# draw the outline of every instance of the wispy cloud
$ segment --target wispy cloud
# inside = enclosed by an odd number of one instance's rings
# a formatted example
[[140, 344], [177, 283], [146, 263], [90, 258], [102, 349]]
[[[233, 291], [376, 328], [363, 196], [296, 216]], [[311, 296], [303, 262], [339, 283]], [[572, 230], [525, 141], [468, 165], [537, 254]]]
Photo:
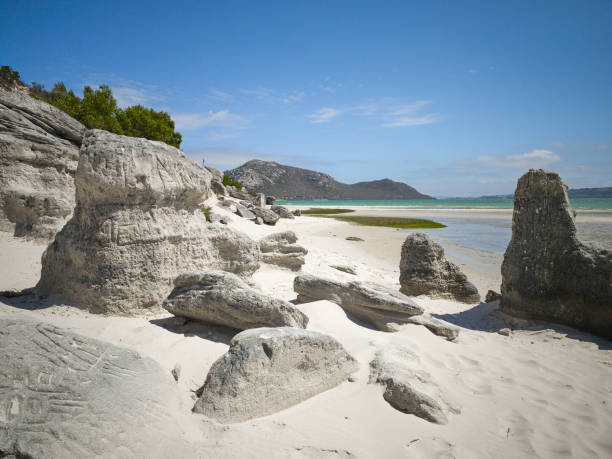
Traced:
[[124, 108], [134, 105], [150, 105], [154, 103], [163, 101], [167, 99], [167, 95], [156, 86], [123, 78], [113, 74], [90, 73], [83, 84], [83, 86], [87, 85], [96, 88], [102, 85], [109, 85], [111, 89], [119, 107]]
[[545, 168], [561, 160], [560, 156], [548, 150], [539, 149], [535, 149], [527, 153], [502, 156], [480, 155], [475, 158], [474, 162], [490, 166], [509, 168], [518, 168], [522, 169], [535, 168]]
[[328, 107], [324, 107], [315, 111], [315, 112], [307, 116], [312, 119], [311, 120], [312, 123], [326, 123], [330, 121], [330, 120], [339, 116], [343, 113], [343, 110]]
[[233, 113], [226, 109], [213, 112], [212, 110], [205, 113], [173, 113], [172, 116], [175, 122], [177, 129], [184, 130], [194, 130], [206, 127], [218, 127], [236, 130], [237, 129], [244, 129], [248, 127], [249, 123], [249, 119], [239, 114]]
[[380, 123], [381, 127], [389, 128], [413, 126], [435, 123], [440, 120], [439, 115], [432, 113], [427, 113], [423, 114], [419, 113], [422, 108], [432, 102], [425, 100], [416, 101], [411, 103], [400, 103], [393, 99], [387, 98], [358, 105], [343, 107], [323, 107], [308, 115], [312, 123], [326, 123], [333, 119], [345, 114], [349, 114], [377, 119]]
[[230, 100], [233, 98], [232, 95], [227, 92], [222, 91], [215, 88], [209, 88], [210, 93], [209, 97], [220, 100]]
[[146, 90], [126, 86], [122, 87], [112, 87], [113, 94], [119, 107], [123, 108], [134, 105], [143, 105], [151, 102], [152, 101], [158, 101], [162, 98]]
[[305, 98], [305, 92], [295, 90], [288, 93], [283, 93], [271, 90], [273, 89], [260, 86], [254, 89], [244, 89], [240, 91], [242, 93], [260, 100], [264, 101], [288, 104], [300, 102]]

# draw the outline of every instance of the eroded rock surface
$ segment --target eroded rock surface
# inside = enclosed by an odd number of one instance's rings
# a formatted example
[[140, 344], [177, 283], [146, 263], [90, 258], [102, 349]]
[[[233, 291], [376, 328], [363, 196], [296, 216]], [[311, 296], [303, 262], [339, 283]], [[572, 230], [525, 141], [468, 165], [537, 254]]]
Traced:
[[421, 325], [425, 327], [434, 334], [442, 337], [449, 341], [453, 341], [459, 336], [460, 328], [447, 322], [434, 317], [427, 313], [410, 317], [407, 321], [414, 324]]
[[178, 393], [169, 373], [152, 360], [141, 356], [133, 351], [82, 336], [43, 323], [11, 319], [0, 319], [0, 441], [0, 452], [20, 458], [118, 457], [171, 457], [175, 454], [185, 457], [187, 450], [172, 413], [179, 408]]
[[163, 304], [164, 308], [175, 315], [226, 326], [241, 330], [260, 327], [272, 327], [285, 326], [305, 328], [308, 322], [308, 317], [289, 302], [266, 295], [252, 288], [237, 276], [231, 273], [220, 271], [207, 271], [199, 273], [191, 273], [180, 275], [174, 282], [174, 289]]
[[25, 236], [49, 240], [60, 230], [72, 213], [75, 205], [75, 194], [74, 177], [77, 166], [79, 149], [85, 129], [83, 125], [55, 107], [14, 90], [7, 90], [0, 88], [0, 229], [13, 232], [17, 236]]
[[358, 281], [342, 282], [326, 278], [309, 275], [299, 275], [294, 280], [294, 291], [298, 293], [297, 302], [304, 303], [322, 300], [326, 300], [336, 303], [353, 316], [383, 331], [396, 331], [394, 324], [403, 324], [411, 322], [410, 317], [423, 314], [423, 309], [406, 296], [394, 290], [378, 284], [364, 283]]
[[531, 170], [518, 180], [514, 201], [513, 225], [512, 238], [506, 251], [502, 265], [501, 311], [522, 317], [553, 321], [584, 329], [612, 339], [612, 252], [580, 242], [577, 238], [574, 220], [570, 209], [566, 186], [557, 173], [541, 170]]
[[445, 257], [442, 246], [433, 241], [424, 233], [415, 233], [408, 235], [402, 247], [400, 265], [400, 290], [405, 294], [411, 296], [425, 295], [435, 297], [446, 298], [468, 303], [479, 303], [480, 297], [477, 288], [470, 282], [457, 265], [449, 261]]
[[271, 225], [275, 225], [280, 218], [278, 214], [268, 209], [264, 208], [255, 207], [250, 210], [257, 216], [261, 218], [265, 224]]
[[234, 423], [270, 414], [285, 409], [339, 384], [358, 369], [358, 363], [350, 356], [339, 342], [327, 335], [317, 332], [286, 327], [250, 329], [240, 333], [231, 340], [229, 350], [212, 365], [201, 391], [201, 395], [194, 407], [194, 412], [200, 413], [224, 423]]
[[305, 248], [297, 244], [297, 235], [292, 231], [287, 231], [276, 233], [266, 236], [260, 240], [260, 247], [262, 254], [262, 262], [272, 264], [287, 268], [294, 271], [299, 271], [305, 262], [304, 257], [308, 252]]
[[248, 276], [259, 267], [260, 254], [258, 244], [247, 236], [224, 226], [207, 224], [205, 215], [199, 208], [199, 203], [211, 195], [209, 172], [188, 158], [179, 150], [163, 143], [116, 135], [100, 130], [89, 130], [84, 136], [75, 183], [77, 205], [74, 215], [43, 254], [41, 278], [37, 288], [39, 294], [58, 293], [80, 306], [95, 312], [128, 313], [160, 305], [170, 292], [175, 278], [182, 273], [216, 268]]
[[294, 219], [295, 217], [292, 212], [287, 209], [286, 207], [278, 205], [274, 205], [269, 209], [271, 210], [279, 215], [281, 218]]
[[390, 344], [376, 352], [375, 357], [370, 364], [370, 383], [377, 383], [386, 386], [383, 396], [386, 401], [395, 408], [403, 412], [409, 413], [431, 422], [439, 424], [447, 424], [449, 413], [457, 414], [461, 411], [442, 394], [441, 390], [427, 371], [423, 370], [418, 356], [407, 347]]

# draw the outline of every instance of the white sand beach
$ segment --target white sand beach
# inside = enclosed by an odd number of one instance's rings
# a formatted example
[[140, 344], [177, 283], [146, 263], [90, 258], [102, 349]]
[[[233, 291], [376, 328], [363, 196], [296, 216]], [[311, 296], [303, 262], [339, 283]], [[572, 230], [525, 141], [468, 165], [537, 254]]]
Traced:
[[[38, 300], [29, 295], [0, 300], [0, 317], [21, 317], [45, 321], [77, 333], [129, 348], [158, 361], [169, 373], [178, 362], [183, 370], [177, 385], [183, 404], [175, 416], [194, 457], [328, 458], [339, 457], [378, 458], [454, 458], [612, 458], [612, 343], [589, 334], [553, 324], [527, 322], [502, 316], [495, 311], [497, 304], [468, 304], [418, 297], [414, 301], [435, 316], [462, 327], [457, 341], [449, 342], [418, 325], [404, 325], [396, 334], [377, 331], [352, 321], [340, 307], [326, 300], [297, 305], [311, 319], [307, 327], [333, 336], [358, 360], [360, 368], [353, 382], [346, 382], [288, 409], [269, 416], [235, 424], [223, 425], [191, 412], [197, 389], [201, 386], [212, 363], [227, 350], [233, 332], [226, 328], [176, 320], [169, 314], [158, 311], [139, 317], [118, 317], [95, 315], [62, 303], [61, 298], [50, 297]], [[400, 248], [407, 233], [387, 228], [358, 226], [330, 219], [302, 216], [294, 220], [282, 219], [273, 227], [253, 224], [218, 207], [217, 211], [232, 217], [232, 226], [256, 239], [275, 232], [292, 229], [309, 252], [301, 272], [347, 280], [353, 277], [329, 266], [338, 264], [353, 266], [359, 279], [398, 287]], [[383, 386], [368, 383], [368, 366], [377, 348], [399, 343], [413, 350], [442, 393], [458, 407], [461, 413], [450, 415], [448, 425], [438, 425], [394, 409], [382, 398]], [[18, 290], [34, 287], [40, 276], [40, 258], [46, 246], [0, 233], [0, 290]], [[500, 256], [450, 244], [444, 244], [449, 258], [459, 263], [483, 298], [489, 288], [499, 291], [500, 275], [488, 268], [500, 264]], [[254, 287], [289, 301], [296, 298], [293, 286], [294, 272], [264, 264], [253, 276]], [[402, 216], [440, 218], [510, 218], [510, 210], [401, 210]], [[594, 223], [609, 225], [610, 214], [586, 214]], [[357, 215], [395, 214], [396, 210], [358, 209]], [[514, 329], [507, 337], [496, 332], [505, 326]], [[349, 236], [358, 236], [363, 242], [345, 240]], [[467, 262], [480, 257], [480, 264]]]

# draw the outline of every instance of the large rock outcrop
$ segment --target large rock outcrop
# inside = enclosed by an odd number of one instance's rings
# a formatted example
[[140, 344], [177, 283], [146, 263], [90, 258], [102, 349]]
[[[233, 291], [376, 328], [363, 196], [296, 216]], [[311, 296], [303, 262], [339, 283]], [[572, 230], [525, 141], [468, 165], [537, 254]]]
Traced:
[[480, 297], [477, 288], [470, 282], [457, 265], [446, 259], [442, 246], [433, 241], [424, 233], [414, 233], [408, 235], [402, 247], [400, 265], [400, 290], [405, 294], [411, 296], [425, 295], [433, 297], [446, 298], [468, 303], [479, 303]]
[[327, 300], [337, 304], [354, 317], [372, 325], [382, 331], [396, 331], [396, 324], [402, 324], [411, 323], [411, 317], [423, 314], [423, 309], [406, 296], [382, 285], [354, 281], [346, 282], [310, 275], [298, 275], [294, 280], [294, 291], [298, 293], [297, 302], [304, 303], [322, 300]]
[[179, 274], [207, 269], [217, 269], [247, 275], [258, 269], [260, 256], [258, 244], [243, 234], [221, 225], [207, 225], [205, 214], [198, 208], [201, 201], [210, 196], [210, 173], [175, 148], [160, 142], [116, 135], [100, 130], [90, 130], [84, 135], [76, 177], [76, 206], [74, 215], [43, 254], [41, 278], [37, 288], [40, 294], [58, 293], [79, 305], [95, 312], [128, 313], [158, 305], [166, 298], [172, 289], [173, 281]]
[[15, 90], [7, 90], [0, 88], [0, 229], [13, 232], [17, 236], [51, 239], [63, 226], [72, 213], [75, 205], [75, 195], [74, 176], [77, 167], [79, 148], [86, 127], [55, 107]]
[[224, 423], [233, 423], [267, 415], [287, 408], [338, 385], [358, 369], [358, 363], [350, 356], [339, 342], [327, 335], [317, 332], [286, 327], [252, 329], [241, 332], [232, 339], [229, 350], [212, 365], [193, 410]]
[[244, 281], [234, 274], [221, 271], [207, 271], [199, 273], [190, 273], [179, 276], [174, 282], [174, 289], [170, 295], [163, 304], [164, 308], [175, 315], [226, 326], [242, 330], [251, 328], [288, 326], [293, 327], [306, 328], [308, 317], [289, 302], [268, 296], [248, 286]]
[[518, 180], [515, 193], [511, 242], [506, 250], [502, 266], [501, 309], [505, 312], [519, 316], [562, 323], [590, 331], [612, 339], [612, 252], [582, 243], [577, 239], [575, 226], [568, 199], [566, 186], [556, 173], [540, 170], [531, 170]]
[[293, 271], [299, 271], [305, 263], [304, 256], [308, 253], [307, 249], [297, 244], [297, 235], [292, 231], [285, 231], [283, 232], [270, 234], [260, 240], [260, 247], [262, 254], [262, 262], [287, 268]]
[[370, 364], [370, 383], [377, 383], [385, 386], [383, 397], [391, 405], [400, 411], [414, 415], [433, 423], [442, 424], [448, 424], [448, 414], [460, 414], [460, 409], [444, 395], [429, 373], [423, 369], [419, 357], [407, 347], [390, 344], [378, 350]]
[[15, 319], [0, 319], [0, 457], [35, 458], [102, 457], [164, 457], [185, 456], [188, 452], [173, 416], [180, 406], [176, 386], [169, 373], [160, 367], [156, 362], [133, 351], [72, 333], [47, 324]]

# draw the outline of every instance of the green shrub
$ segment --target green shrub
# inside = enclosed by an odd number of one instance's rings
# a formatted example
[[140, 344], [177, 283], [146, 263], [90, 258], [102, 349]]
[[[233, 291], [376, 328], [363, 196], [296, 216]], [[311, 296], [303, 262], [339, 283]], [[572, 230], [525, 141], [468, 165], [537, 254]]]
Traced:
[[231, 179], [229, 175], [225, 174], [224, 174], [222, 183], [226, 186], [235, 186], [238, 190], [242, 190], [243, 186], [242, 182], [236, 181]]
[[[182, 140], [181, 134], [175, 131], [175, 124], [167, 112], [160, 112], [138, 105], [122, 109], [118, 107], [110, 86], [102, 85], [95, 90], [89, 86], [84, 87], [82, 99], [71, 90], [69, 92], [63, 82], [56, 83], [51, 91], [46, 90], [43, 85], [33, 82], [29, 88], [30, 96], [43, 100], [55, 106], [91, 129], [103, 129], [116, 134], [162, 141], [172, 146], [179, 148]], [[18, 73], [7, 66], [1, 66], [0, 71], [0, 86], [11, 88], [17, 83], [22, 83]]]
[[22, 81], [21, 81], [19, 72], [15, 71], [9, 66], [0, 66], [0, 86], [4, 88], [9, 89], [14, 87], [18, 84], [24, 85]]

